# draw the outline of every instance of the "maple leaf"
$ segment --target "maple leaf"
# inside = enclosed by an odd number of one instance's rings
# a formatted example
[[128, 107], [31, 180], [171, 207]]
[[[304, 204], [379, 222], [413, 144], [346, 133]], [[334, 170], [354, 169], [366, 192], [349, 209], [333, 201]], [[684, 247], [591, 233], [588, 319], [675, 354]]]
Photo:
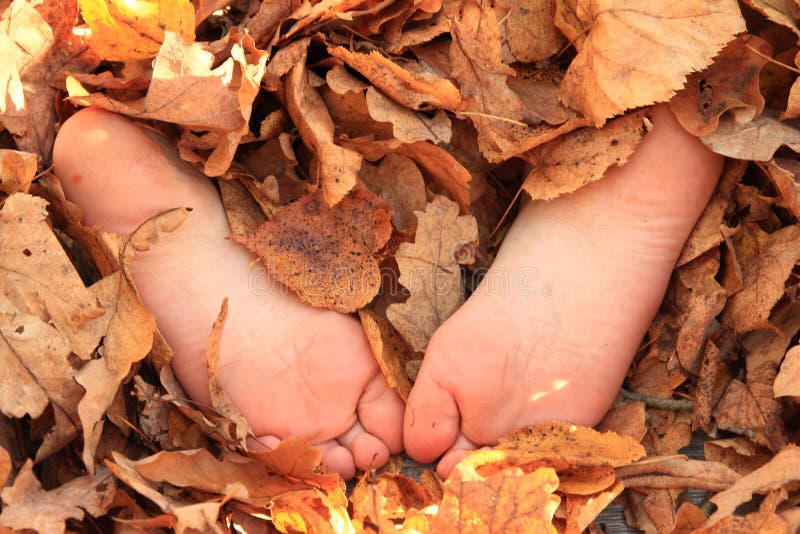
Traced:
[[609, 167], [623, 165], [647, 132], [644, 112], [637, 112], [613, 121], [601, 129], [583, 128], [567, 134], [525, 153], [521, 156], [533, 166], [522, 186], [534, 200], [549, 200], [574, 191], [587, 184], [602, 178]]
[[437, 515], [431, 525], [431, 531], [439, 533], [467, 533], [538, 532], [557, 533], [551, 521], [561, 499], [553, 494], [559, 482], [554, 470], [542, 467], [531, 473], [524, 473], [520, 468], [510, 468], [485, 477], [481, 476], [470, 462], [462, 461], [457, 465], [444, 485], [444, 495]]
[[242, 244], [261, 257], [267, 270], [311, 305], [348, 313], [367, 305], [377, 293], [380, 287], [381, 275], [374, 254], [384, 245], [391, 235], [391, 208], [381, 199], [363, 188], [357, 188], [332, 208], [325, 203], [321, 192], [310, 194], [296, 202], [279, 210], [273, 219], [264, 223], [255, 233], [244, 236], [233, 236], [234, 240]]
[[41, 484], [33, 472], [33, 462], [28, 459], [17, 475], [12, 485], [3, 489], [0, 495], [4, 504], [0, 519], [0, 524], [15, 529], [31, 529], [43, 534], [60, 534], [66, 531], [66, 519], [83, 519], [85, 512], [97, 517], [105, 514], [112, 503], [113, 496], [116, 489], [108, 472], [104, 470], [95, 475], [76, 478], [50, 491], [43, 490]]
[[158, 52], [167, 31], [179, 34], [184, 41], [190, 42], [194, 40], [195, 10], [190, 0], [161, 0], [157, 1], [139, 0], [133, 2], [122, 0], [80, 0], [81, 15], [92, 31], [90, 45], [96, 53], [108, 60], [119, 61], [146, 59], [154, 57]]
[[438, 196], [426, 206], [425, 212], [416, 212], [418, 224], [414, 243], [402, 243], [395, 256], [400, 270], [399, 282], [411, 291], [409, 299], [404, 303], [390, 305], [387, 309], [387, 317], [414, 351], [424, 351], [433, 333], [465, 301], [461, 285], [461, 276], [457, 253], [460, 247], [478, 241], [477, 224], [473, 216], [458, 216], [458, 206], [444, 196]]
[[[602, 126], [607, 119], [628, 109], [667, 100], [682, 87], [688, 74], [705, 67], [736, 34], [746, 30], [737, 2], [733, 0], [711, 0], [700, 3], [689, 0], [654, 0], [643, 4], [636, 0], [577, 0], [576, 15], [590, 27], [588, 35], [581, 45], [579, 53], [569, 66], [561, 87], [561, 101], [584, 114], [595, 126]], [[621, 35], [639, 34], [640, 39], [620, 39]]]

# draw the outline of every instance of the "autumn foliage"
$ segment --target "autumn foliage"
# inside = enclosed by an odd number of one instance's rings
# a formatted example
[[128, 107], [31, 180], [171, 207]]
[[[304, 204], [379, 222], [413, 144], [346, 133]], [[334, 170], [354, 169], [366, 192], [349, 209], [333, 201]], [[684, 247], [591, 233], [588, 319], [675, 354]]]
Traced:
[[[795, 532], [800, 528], [800, 405], [800, 267], [800, 126], [800, 47], [800, 2], [755, 0], [268, 0], [0, 0], [0, 487], [0, 532], [140, 532], [171, 528], [178, 532], [584, 532], [613, 501], [624, 506], [627, 523], [648, 533]], [[666, 101], [685, 129], [728, 159], [717, 190], [680, 255], [667, 293], [614, 406], [596, 430], [552, 421], [517, 430], [492, 449], [471, 453], [445, 482], [428, 470], [415, 480], [401, 473], [403, 459], [362, 475], [349, 494], [343, 481], [320, 465], [321, 453], [297, 437], [268, 452], [247, 451], [248, 425], [219, 385], [219, 341], [227, 306], [209, 333], [208, 362], [212, 406], [199, 406], [188, 400], [169, 369], [171, 351], [139, 297], [128, 270], [129, 261], [191, 215], [179, 208], [144, 223], [130, 239], [85, 226], [49, 168], [56, 128], [79, 107], [94, 105], [126, 115], [166, 134], [180, 156], [217, 182], [234, 238], [259, 256], [270, 273], [311, 305], [359, 315], [373, 351], [390, 385], [406, 398], [434, 330], [458, 308], [492, 258], [520, 191], [542, 201], [570, 193], [625, 162], [651, 127], [647, 105]], [[682, 456], [693, 434], [705, 440], [703, 458]], [[756, 496], [762, 496], [746, 515], [735, 511]], [[705, 492], [705, 499], [686, 500], [689, 488]]]

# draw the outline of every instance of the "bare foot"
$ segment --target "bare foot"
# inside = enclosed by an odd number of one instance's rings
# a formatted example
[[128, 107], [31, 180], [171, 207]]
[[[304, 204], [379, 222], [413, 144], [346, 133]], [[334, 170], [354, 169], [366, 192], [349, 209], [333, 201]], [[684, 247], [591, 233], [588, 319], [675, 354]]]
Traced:
[[175, 352], [173, 370], [192, 400], [209, 405], [205, 351], [208, 334], [224, 297], [229, 297], [229, 316], [223, 333], [221, 355], [222, 385], [245, 416], [260, 442], [275, 446], [278, 440], [294, 435], [304, 436], [323, 450], [323, 462], [349, 479], [360, 469], [381, 466], [402, 448], [402, 400], [389, 388], [378, 369], [359, 323], [353, 318], [307, 306], [293, 294], [277, 289], [266, 296], [256, 294], [248, 287], [249, 265], [253, 257], [242, 247], [224, 238], [231, 233], [216, 190], [210, 181], [179, 160], [159, 137], [151, 135], [122, 117], [96, 109], [86, 109], [71, 117], [61, 128], [54, 149], [55, 167], [68, 197], [84, 209], [86, 222], [125, 235], [149, 217], [168, 208], [187, 206], [194, 208], [188, 220], [176, 232], [167, 235], [151, 251], [137, 255], [131, 270], [144, 302], [157, 316], [158, 325]]
[[445, 477], [469, 447], [495, 443], [498, 437], [524, 425], [545, 420], [561, 420], [593, 426], [603, 417], [615, 397], [638, 346], [662, 300], [672, 270], [691, 229], [707, 203], [721, 171], [722, 158], [711, 153], [700, 141], [686, 133], [663, 105], [653, 111], [654, 127], [624, 167], [610, 169], [604, 178], [569, 195], [547, 202], [531, 202], [521, 210], [488, 274], [474, 295], [433, 336], [406, 409], [404, 431], [405, 450], [416, 460], [428, 463], [447, 451], [438, 468]]

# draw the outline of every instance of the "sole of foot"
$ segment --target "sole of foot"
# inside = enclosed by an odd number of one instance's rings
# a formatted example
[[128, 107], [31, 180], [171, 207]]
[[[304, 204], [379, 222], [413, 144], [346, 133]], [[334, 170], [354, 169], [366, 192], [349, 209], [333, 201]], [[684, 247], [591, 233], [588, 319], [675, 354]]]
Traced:
[[120, 116], [91, 107], [75, 114], [61, 126], [54, 148], [55, 171], [61, 179], [67, 197], [84, 209], [84, 222], [127, 236], [149, 217], [176, 206], [193, 208], [187, 221], [146, 253], [137, 254], [130, 268], [144, 303], [156, 316], [159, 328], [175, 352], [172, 368], [190, 397], [199, 404], [210, 405], [205, 353], [208, 336], [224, 297], [229, 298], [229, 314], [221, 339], [221, 384], [256, 433], [251, 444], [271, 447], [289, 436], [304, 436], [321, 449], [324, 463], [347, 479], [353, 477], [356, 469], [379, 467], [402, 448], [403, 401], [387, 386], [374, 360], [360, 324], [354, 318], [308, 306], [277, 284], [271, 284], [274, 290], [263, 296], [250, 285], [252, 254], [226, 238], [231, 233], [217, 190], [210, 180], [180, 160], [165, 140]]
[[662, 300], [674, 265], [690, 232], [707, 203], [720, 174], [723, 159], [709, 151], [700, 141], [684, 131], [664, 105], [652, 109], [654, 127], [624, 166], [609, 169], [603, 179], [554, 200], [531, 202], [522, 208], [487, 275], [467, 302], [434, 333], [407, 405], [404, 424], [404, 440], [407, 453], [420, 462], [430, 462], [445, 453], [438, 466], [439, 474], [446, 477], [454, 465], [473, 447], [494, 444], [500, 436], [528, 424], [556, 419], [591, 426], [599, 422], [614, 400], [637, 349]]

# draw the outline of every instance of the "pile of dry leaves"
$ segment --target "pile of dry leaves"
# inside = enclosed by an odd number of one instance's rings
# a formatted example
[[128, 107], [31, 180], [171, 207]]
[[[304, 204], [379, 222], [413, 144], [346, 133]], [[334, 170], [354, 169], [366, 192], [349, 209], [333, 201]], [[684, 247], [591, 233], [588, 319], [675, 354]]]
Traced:
[[[623, 502], [629, 524], [649, 532], [796, 532], [800, 526], [800, 409], [800, 301], [798, 295], [800, 245], [800, 129], [793, 120], [800, 116], [799, 0], [432, 0], [0, 0], [0, 487], [0, 530], [138, 532], [172, 527], [178, 532], [582, 532], [611, 501]], [[133, 117], [167, 134], [181, 157], [217, 181], [235, 238], [259, 254], [272, 274], [311, 304], [359, 315], [383, 372], [405, 398], [431, 334], [463, 301], [475, 276], [488, 266], [520, 192], [548, 200], [601, 178], [607, 167], [625, 162], [649, 126], [646, 105], [667, 101], [685, 128], [728, 159], [717, 191], [684, 249], [663, 302], [615, 406], [597, 430], [550, 422], [522, 429], [464, 460], [445, 483], [428, 471], [418, 482], [398, 473], [396, 461], [383, 473], [366, 472], [348, 497], [343, 481], [320, 466], [320, 454], [302, 439], [288, 439], [272, 452], [246, 452], [247, 426], [218, 384], [220, 319], [210, 334], [209, 363], [213, 408], [188, 402], [167, 366], [171, 353], [129, 279], [128, 260], [187, 217], [181, 209], [147, 222], [130, 240], [81, 225], [81, 211], [66, 199], [49, 167], [56, 127], [80, 106], [95, 105]], [[681, 456], [694, 431], [707, 433], [704, 461]], [[687, 487], [709, 492], [699, 508], [685, 499]], [[755, 512], [733, 515], [756, 494], [764, 496]]]

